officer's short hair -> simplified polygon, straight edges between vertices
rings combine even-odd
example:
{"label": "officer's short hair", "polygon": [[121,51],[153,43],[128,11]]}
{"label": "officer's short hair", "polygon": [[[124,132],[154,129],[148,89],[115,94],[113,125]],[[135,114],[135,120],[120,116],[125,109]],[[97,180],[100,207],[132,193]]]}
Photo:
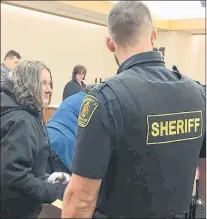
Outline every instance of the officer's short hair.
{"label": "officer's short hair", "polygon": [[13,50],[11,50],[7,52],[4,58],[4,62],[7,58],[13,59],[15,57],[19,59],[21,59],[21,57],[19,53]]}
{"label": "officer's short hair", "polygon": [[146,5],[140,1],[120,1],[112,8],[109,14],[108,19],[108,25],[109,33],[114,41],[118,44],[121,45],[128,45],[126,44],[132,45],[136,44],[139,39],[143,35],[148,31],[153,28],[151,13]]}

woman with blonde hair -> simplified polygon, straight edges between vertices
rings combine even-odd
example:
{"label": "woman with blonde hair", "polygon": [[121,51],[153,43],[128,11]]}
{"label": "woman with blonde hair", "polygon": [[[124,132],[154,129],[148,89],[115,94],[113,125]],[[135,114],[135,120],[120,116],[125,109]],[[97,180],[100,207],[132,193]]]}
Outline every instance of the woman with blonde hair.
{"label": "woman with blonde hair", "polygon": [[16,217],[17,218],[37,218],[41,210],[41,204],[46,203],[51,203],[61,196],[64,190],[66,185],[61,181],[50,183],[46,180],[46,167],[50,149],[48,141],[43,130],[42,119],[40,115],[45,105],[50,103],[52,91],[52,79],[50,70],[45,64],[39,61],[22,61],[14,70],[12,76],[1,85],[1,173],[1,216],[4,218]]}

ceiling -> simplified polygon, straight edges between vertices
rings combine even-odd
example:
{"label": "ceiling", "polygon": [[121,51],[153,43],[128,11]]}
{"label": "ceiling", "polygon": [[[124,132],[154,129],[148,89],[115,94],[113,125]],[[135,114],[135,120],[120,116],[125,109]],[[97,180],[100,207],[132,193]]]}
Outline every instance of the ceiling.
{"label": "ceiling", "polygon": [[[149,8],[152,14],[152,15],[157,16],[161,18],[170,20],[175,19],[184,19],[201,18],[205,18],[205,8],[201,6],[201,2],[197,0],[198,1],[143,1]],[[115,3],[119,2],[117,1],[111,1],[109,2]]]}
{"label": "ceiling", "polygon": [[[152,18],[154,26],[158,29],[164,31],[182,31],[187,32],[193,34],[205,34],[205,18],[198,18],[203,16],[203,9],[205,13],[205,9],[201,7],[200,1],[191,1],[185,2],[181,1],[166,1],[168,2],[160,1],[148,1],[147,3],[153,12]],[[100,25],[105,26],[107,25],[107,16],[114,4],[109,1],[49,1],[7,1],[3,0],[5,1],[1,1],[1,6],[5,5],[11,5],[33,10],[45,13],[63,17],[86,22]],[[183,8],[186,8],[186,3],[188,10],[183,10]],[[168,15],[168,18],[161,18]],[[189,16],[188,20],[186,17]],[[181,14],[183,16],[180,18]]]}

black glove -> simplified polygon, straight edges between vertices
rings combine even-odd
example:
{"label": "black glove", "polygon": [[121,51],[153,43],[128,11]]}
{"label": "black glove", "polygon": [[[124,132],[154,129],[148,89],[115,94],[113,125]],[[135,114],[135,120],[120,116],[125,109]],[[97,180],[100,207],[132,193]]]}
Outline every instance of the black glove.
{"label": "black glove", "polygon": [[63,199],[63,197],[65,190],[67,186],[67,184],[64,184],[60,182],[53,184],[56,185],[58,190],[58,197],[57,198],[61,200]]}

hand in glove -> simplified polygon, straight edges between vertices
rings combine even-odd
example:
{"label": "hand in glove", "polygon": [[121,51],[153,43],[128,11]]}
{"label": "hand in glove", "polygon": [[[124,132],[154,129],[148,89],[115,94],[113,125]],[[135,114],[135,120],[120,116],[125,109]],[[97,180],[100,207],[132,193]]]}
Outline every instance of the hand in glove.
{"label": "hand in glove", "polygon": [[58,191],[58,195],[57,199],[62,200],[63,200],[63,196],[66,188],[67,188],[67,184],[64,184],[60,182],[53,184],[56,185]]}
{"label": "hand in glove", "polygon": [[46,180],[46,182],[52,183],[52,184],[60,182],[64,184],[67,184],[68,183],[70,179],[70,175],[66,173],[62,172],[55,172],[51,174]]}

